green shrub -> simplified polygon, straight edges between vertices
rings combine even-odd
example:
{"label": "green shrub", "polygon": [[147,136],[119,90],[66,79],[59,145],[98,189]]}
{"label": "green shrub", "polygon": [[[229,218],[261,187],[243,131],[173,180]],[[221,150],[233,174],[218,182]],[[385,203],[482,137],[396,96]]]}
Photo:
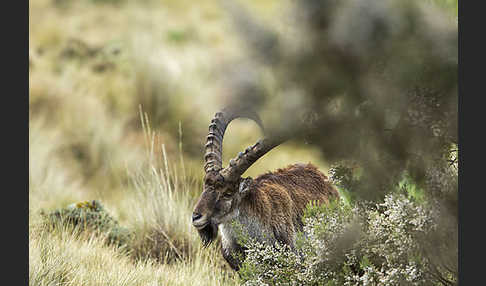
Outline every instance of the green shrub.
{"label": "green shrub", "polygon": [[68,207],[56,210],[47,214],[43,213],[47,225],[54,228],[69,226],[72,226],[81,232],[87,232],[106,235],[106,240],[109,245],[115,245],[120,247],[125,246],[128,244],[132,235],[128,229],[119,225],[118,221],[109,215],[99,201],[94,200],[75,203],[68,206]]}
{"label": "green shrub", "polygon": [[341,201],[332,202],[328,205],[309,204],[304,216],[304,230],[297,238],[295,252],[287,246],[277,245],[264,245],[250,239],[247,244],[247,258],[239,272],[245,285],[450,285],[456,283],[457,273],[442,271],[436,272],[437,267],[427,254],[424,244],[430,234],[435,233],[438,218],[437,213],[433,208],[425,203],[409,199],[405,194],[393,193],[386,196],[383,203],[363,203],[353,207]]}

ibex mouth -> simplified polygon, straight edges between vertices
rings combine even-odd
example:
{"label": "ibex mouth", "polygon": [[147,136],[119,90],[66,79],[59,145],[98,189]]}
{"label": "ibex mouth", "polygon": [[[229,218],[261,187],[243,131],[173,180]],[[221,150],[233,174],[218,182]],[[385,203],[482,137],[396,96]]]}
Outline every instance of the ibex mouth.
{"label": "ibex mouth", "polygon": [[196,226],[196,229],[200,230],[206,227],[211,221],[212,220],[207,218],[209,217],[205,215],[201,215],[197,214],[199,215],[193,215],[193,219],[192,223],[195,228]]}
{"label": "ibex mouth", "polygon": [[210,223],[206,221],[206,222],[201,223],[197,224],[199,223],[193,223],[193,226],[197,228],[196,229],[200,230],[206,227],[206,226]]}

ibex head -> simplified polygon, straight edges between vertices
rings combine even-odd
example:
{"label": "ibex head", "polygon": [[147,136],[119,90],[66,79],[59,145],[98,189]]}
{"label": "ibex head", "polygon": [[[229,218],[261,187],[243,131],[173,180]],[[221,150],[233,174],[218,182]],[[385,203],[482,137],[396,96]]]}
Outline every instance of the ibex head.
{"label": "ibex head", "polygon": [[226,168],[222,168],[222,148],[224,133],[229,123],[235,118],[244,117],[252,119],[263,129],[263,125],[258,115],[254,112],[248,110],[236,109],[227,109],[216,113],[209,126],[209,133],[207,137],[207,142],[205,146],[205,166],[204,164],[205,173],[203,191],[194,209],[192,216],[192,223],[197,229],[205,245],[208,245],[216,238],[218,230],[217,226],[232,219],[234,215],[238,213],[238,207],[241,202],[248,194],[252,182],[252,178],[242,178],[241,176],[255,161],[273,148],[278,145],[280,141],[267,139],[261,140],[252,146],[247,148],[244,152],[240,152],[236,158],[231,160],[229,164]]}

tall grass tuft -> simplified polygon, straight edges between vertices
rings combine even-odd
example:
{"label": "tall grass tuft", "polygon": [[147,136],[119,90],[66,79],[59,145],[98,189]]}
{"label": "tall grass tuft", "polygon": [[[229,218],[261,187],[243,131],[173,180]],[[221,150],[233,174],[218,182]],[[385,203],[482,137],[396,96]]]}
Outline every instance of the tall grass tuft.
{"label": "tall grass tuft", "polygon": [[180,163],[170,163],[164,143],[158,144],[158,136],[151,128],[147,113],[142,112],[140,107],[141,120],[145,136],[148,167],[129,170],[132,184],[129,207],[131,215],[129,223],[135,230],[136,236],[133,247],[134,257],[139,258],[147,256],[163,263],[172,262],[176,260],[182,261],[191,257],[201,249],[201,244],[190,222],[191,213],[195,200],[192,190],[199,188],[197,182],[184,176],[185,173],[182,154],[180,156]]}

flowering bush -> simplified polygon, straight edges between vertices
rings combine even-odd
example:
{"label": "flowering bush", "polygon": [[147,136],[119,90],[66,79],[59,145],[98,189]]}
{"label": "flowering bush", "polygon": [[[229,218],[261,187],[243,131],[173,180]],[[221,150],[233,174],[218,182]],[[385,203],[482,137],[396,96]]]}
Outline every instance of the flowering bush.
{"label": "flowering bush", "polygon": [[335,201],[327,205],[310,204],[305,212],[303,232],[298,235],[294,250],[282,245],[265,245],[248,238],[247,243],[246,259],[240,272],[244,285],[425,285],[454,284],[457,279],[450,273],[435,273],[432,263],[423,247],[428,235],[437,229],[438,212],[431,206],[426,203],[410,199],[402,193],[393,193],[386,196],[383,203],[362,203],[353,207],[341,201]]}

